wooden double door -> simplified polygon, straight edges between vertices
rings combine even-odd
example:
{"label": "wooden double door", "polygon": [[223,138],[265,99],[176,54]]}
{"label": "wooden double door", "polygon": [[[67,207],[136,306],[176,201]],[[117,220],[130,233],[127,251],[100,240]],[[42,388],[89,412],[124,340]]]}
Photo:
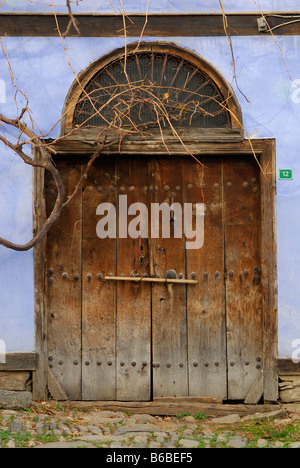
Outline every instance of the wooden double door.
{"label": "wooden double door", "polygon": [[[167,157],[133,156],[101,156],[91,168],[83,186],[65,209],[47,237],[47,355],[49,367],[71,400],[100,400],[145,401],[160,397],[210,397],[226,400],[244,400],[263,369],[263,323],[260,250],[261,216],[259,169],[253,157],[202,157],[197,161],[190,156]],[[163,203],[167,206],[182,206],[182,236],[176,229],[180,212],[171,208],[168,222],[171,235],[152,235],[151,223],[153,208]],[[68,197],[73,191],[85,168],[86,160],[60,158],[56,163],[62,175]],[[192,226],[197,236],[196,221],[200,206],[204,219],[204,242],[197,248],[188,248],[190,240],[185,236],[184,209],[191,206]],[[51,180],[46,180],[47,211],[51,210],[56,194]],[[165,276],[176,281],[165,282]]]}

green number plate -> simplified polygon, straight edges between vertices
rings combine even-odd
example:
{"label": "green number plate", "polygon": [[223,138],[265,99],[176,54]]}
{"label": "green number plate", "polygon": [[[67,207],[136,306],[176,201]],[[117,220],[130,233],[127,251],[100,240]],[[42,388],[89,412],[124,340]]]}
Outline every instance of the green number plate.
{"label": "green number plate", "polygon": [[279,178],[282,179],[286,179],[290,180],[293,179],[293,171],[290,169],[282,169],[280,170],[279,171]]}

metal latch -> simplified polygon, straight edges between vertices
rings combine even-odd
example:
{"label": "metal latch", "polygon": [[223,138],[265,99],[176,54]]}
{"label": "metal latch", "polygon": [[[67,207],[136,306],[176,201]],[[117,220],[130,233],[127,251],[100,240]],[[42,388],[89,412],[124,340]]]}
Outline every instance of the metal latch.
{"label": "metal latch", "polygon": [[139,283],[140,282],[164,283],[169,283],[190,284],[196,284],[199,282],[196,280],[181,279],[167,278],[161,278],[141,277],[133,276],[135,277],[114,276],[105,276],[104,280],[111,281],[127,281]]}

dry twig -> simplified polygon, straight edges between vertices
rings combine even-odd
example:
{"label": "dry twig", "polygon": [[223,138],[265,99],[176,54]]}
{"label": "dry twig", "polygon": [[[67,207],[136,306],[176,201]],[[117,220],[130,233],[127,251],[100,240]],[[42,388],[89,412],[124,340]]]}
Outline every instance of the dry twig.
{"label": "dry twig", "polygon": [[72,11],[71,6],[70,0],[66,0],[66,5],[68,9],[69,17],[69,23],[65,32],[63,35],[65,38],[68,34],[73,26],[76,31],[79,36],[80,34],[79,24],[77,20],[74,16]]}

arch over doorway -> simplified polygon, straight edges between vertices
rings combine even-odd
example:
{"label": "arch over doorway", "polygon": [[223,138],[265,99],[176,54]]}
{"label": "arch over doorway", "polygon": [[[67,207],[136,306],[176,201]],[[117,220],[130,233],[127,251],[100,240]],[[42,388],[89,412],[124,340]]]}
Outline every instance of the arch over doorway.
{"label": "arch over doorway", "polygon": [[61,131],[62,136],[77,128],[83,129],[105,127],[117,130],[121,128],[126,129],[149,126],[173,127],[178,128],[225,129],[227,133],[240,134],[243,138],[242,113],[237,99],[232,88],[214,67],[195,53],[172,44],[156,43],[131,44],[124,48],[115,50],[93,63],[76,78],[65,101]]}

